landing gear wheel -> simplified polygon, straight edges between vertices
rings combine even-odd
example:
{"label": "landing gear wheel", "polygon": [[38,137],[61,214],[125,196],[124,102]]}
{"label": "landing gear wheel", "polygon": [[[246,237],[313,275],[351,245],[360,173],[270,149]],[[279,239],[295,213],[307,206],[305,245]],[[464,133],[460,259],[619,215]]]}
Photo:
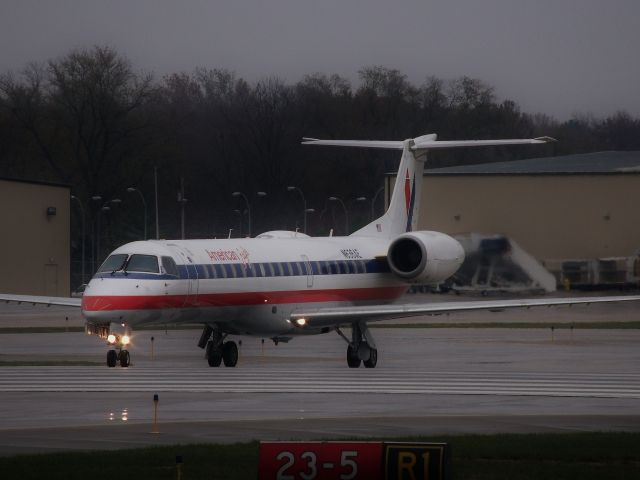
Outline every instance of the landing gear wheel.
{"label": "landing gear wheel", "polygon": [[128,367],[130,364],[130,355],[128,351],[126,350],[122,350],[119,355],[119,358],[120,366],[124,368]]}
{"label": "landing gear wheel", "polygon": [[116,351],[112,349],[108,351],[107,356],[107,366],[111,368],[116,366],[118,358],[118,355]]}
{"label": "landing gear wheel", "polygon": [[213,341],[208,341],[206,349],[208,365],[211,367],[219,367],[222,361],[222,357],[223,357],[221,349],[215,347]]}
{"label": "landing gear wheel", "polygon": [[366,369],[367,368],[375,368],[377,363],[377,349],[371,348],[370,349],[370,354],[369,359],[364,361],[363,363]]}
{"label": "landing gear wheel", "polygon": [[360,365],[361,361],[356,350],[350,345],[349,344],[347,351],[347,359],[348,367],[351,368],[358,368]]}
{"label": "landing gear wheel", "polygon": [[223,343],[222,350],[222,356],[224,363],[225,367],[234,367],[237,365],[238,357],[238,348],[235,342],[231,341]]}

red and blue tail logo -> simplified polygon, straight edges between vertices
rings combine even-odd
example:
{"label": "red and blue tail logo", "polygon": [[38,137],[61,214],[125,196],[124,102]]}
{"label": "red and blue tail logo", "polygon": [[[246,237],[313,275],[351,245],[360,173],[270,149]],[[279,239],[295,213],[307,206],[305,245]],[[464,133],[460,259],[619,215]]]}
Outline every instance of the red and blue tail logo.
{"label": "red and blue tail logo", "polygon": [[414,210],[415,198],[415,173],[411,182],[409,175],[409,170],[407,169],[404,188],[405,198],[406,213],[407,217],[406,232],[412,231],[412,219]]}

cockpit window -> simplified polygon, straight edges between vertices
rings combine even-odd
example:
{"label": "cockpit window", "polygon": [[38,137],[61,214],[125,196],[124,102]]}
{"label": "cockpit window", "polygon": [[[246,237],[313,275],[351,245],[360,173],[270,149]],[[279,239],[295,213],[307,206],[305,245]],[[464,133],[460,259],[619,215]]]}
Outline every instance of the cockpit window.
{"label": "cockpit window", "polygon": [[162,258],[161,256],[163,269],[167,274],[172,275],[178,277],[178,270],[175,262],[172,257],[164,256]]}
{"label": "cockpit window", "polygon": [[127,258],[128,254],[115,254],[109,256],[103,263],[98,270],[98,272],[111,272],[121,270]]}
{"label": "cockpit window", "polygon": [[130,257],[126,267],[126,271],[131,272],[138,272],[159,273],[158,260],[157,256],[139,254],[135,254]]}

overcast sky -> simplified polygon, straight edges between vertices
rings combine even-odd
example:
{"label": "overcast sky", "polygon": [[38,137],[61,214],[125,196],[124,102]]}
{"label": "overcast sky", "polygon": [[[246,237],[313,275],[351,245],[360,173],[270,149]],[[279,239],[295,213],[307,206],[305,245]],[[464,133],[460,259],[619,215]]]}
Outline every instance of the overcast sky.
{"label": "overcast sky", "polygon": [[153,71],[158,76],[175,71],[191,71],[198,66],[230,69],[250,81],[273,74],[293,83],[312,72],[337,73],[355,81],[360,67],[378,65],[399,69],[418,85],[430,74],[447,79],[465,75],[476,77],[494,86],[499,99],[509,98],[518,102],[525,111],[547,113],[563,120],[575,113],[592,113],[600,117],[622,109],[640,117],[640,0],[227,0],[0,0],[0,72],[20,69],[28,62],[60,57],[73,48],[107,44],[128,57],[137,68]]}

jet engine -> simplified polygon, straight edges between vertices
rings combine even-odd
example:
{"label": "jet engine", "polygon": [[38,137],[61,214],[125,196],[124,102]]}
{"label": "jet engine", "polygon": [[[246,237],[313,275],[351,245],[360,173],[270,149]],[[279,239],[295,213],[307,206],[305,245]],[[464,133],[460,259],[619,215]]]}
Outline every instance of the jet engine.
{"label": "jet engine", "polygon": [[395,275],[411,282],[420,283],[438,283],[445,280],[456,272],[464,260],[464,250],[458,241],[443,233],[430,231],[417,231],[403,234],[393,240],[388,249],[387,258],[391,270]]}

